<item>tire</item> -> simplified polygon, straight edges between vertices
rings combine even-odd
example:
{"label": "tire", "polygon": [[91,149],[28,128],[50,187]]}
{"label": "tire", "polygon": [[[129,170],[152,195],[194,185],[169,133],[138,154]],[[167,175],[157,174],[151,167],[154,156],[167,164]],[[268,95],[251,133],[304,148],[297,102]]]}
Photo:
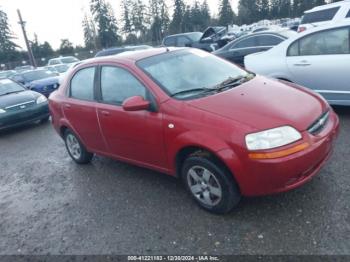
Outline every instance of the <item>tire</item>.
{"label": "tire", "polygon": [[40,120],[40,123],[43,124],[48,122],[50,117],[49,115],[48,117],[46,117]]}
{"label": "tire", "polygon": [[76,163],[81,164],[86,164],[90,163],[93,157],[93,154],[87,151],[83,144],[82,144],[78,138],[73,132],[68,129],[67,129],[64,134],[64,139],[66,147],[67,150],[70,156]]}
{"label": "tire", "polygon": [[182,179],[188,191],[199,206],[208,211],[217,214],[225,214],[230,212],[240,202],[241,196],[238,186],[231,174],[223,167],[215,161],[209,158],[193,156],[186,159],[182,168]]}

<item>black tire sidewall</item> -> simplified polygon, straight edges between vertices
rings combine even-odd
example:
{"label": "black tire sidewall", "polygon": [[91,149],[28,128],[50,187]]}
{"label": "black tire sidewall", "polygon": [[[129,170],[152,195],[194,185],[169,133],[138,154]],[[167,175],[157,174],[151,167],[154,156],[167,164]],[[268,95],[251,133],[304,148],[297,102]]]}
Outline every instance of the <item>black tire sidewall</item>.
{"label": "black tire sidewall", "polygon": [[[90,162],[93,156],[93,154],[88,152],[77,136],[71,130],[67,129],[64,134],[64,139],[66,148],[70,156],[76,163],[81,164],[86,164]],[[69,135],[73,135],[77,140],[79,144],[81,152],[80,158],[78,159],[77,159],[73,156],[68,148],[67,141],[67,136]]]}
{"label": "black tire sidewall", "polygon": [[[202,157],[189,157],[184,163],[182,169],[182,179],[188,191],[194,200],[204,209],[213,213],[220,214],[225,214],[231,211],[240,201],[241,195],[238,187],[231,173],[227,171],[225,167],[222,167],[214,161],[210,159]],[[201,166],[209,170],[216,178],[220,184],[222,191],[222,198],[220,202],[216,205],[211,207],[204,204],[197,199],[192,193],[188,184],[187,177],[188,170],[194,166]]]}

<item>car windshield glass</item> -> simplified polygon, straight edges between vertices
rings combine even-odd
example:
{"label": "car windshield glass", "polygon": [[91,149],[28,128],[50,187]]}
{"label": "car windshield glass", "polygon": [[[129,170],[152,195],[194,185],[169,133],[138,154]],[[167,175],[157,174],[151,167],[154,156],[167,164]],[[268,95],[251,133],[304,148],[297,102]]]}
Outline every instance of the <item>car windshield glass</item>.
{"label": "car windshield glass", "polygon": [[67,65],[59,65],[54,67],[55,69],[58,73],[62,73],[66,72],[69,68],[69,66]]}
{"label": "car windshield glass", "polygon": [[[158,83],[170,96],[175,96],[180,99],[186,99],[192,96],[197,96],[203,93],[209,94],[208,90],[213,90],[224,81],[228,79],[234,79],[247,77],[248,73],[236,66],[222,59],[203,51],[194,49],[188,49],[172,52],[170,52],[160,55],[144,59],[136,64],[152,77],[154,81]],[[179,93],[179,97],[175,95]]]}
{"label": "car windshield glass", "polygon": [[39,70],[35,71],[32,71],[24,73],[23,74],[23,78],[27,81],[29,82],[42,79],[51,77],[56,75],[55,73],[47,70]]}
{"label": "car windshield glass", "polygon": [[195,32],[193,33],[187,34],[187,35],[192,41],[197,42],[200,40],[203,35],[204,34],[199,32]]}
{"label": "car windshield glass", "polygon": [[25,91],[25,89],[20,85],[10,80],[6,79],[2,80],[0,80],[0,96],[8,94],[20,92]]}
{"label": "car windshield glass", "polygon": [[65,64],[78,62],[79,60],[77,58],[71,57],[65,57],[67,58],[63,58],[62,57],[61,62]]}

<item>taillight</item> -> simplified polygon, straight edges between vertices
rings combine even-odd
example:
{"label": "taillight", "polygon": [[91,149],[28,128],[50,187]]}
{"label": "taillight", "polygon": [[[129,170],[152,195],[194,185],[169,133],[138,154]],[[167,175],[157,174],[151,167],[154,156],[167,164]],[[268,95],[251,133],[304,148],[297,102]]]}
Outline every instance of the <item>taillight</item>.
{"label": "taillight", "polygon": [[306,31],[307,28],[305,27],[299,27],[298,29],[298,33],[300,33],[304,31]]}

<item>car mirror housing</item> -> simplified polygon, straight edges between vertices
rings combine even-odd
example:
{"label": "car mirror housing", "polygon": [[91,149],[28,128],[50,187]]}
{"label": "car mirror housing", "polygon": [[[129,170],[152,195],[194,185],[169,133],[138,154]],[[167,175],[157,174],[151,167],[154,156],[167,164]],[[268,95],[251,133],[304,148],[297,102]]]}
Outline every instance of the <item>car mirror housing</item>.
{"label": "car mirror housing", "polygon": [[151,109],[150,108],[151,103],[143,98],[142,96],[134,96],[127,99],[123,102],[122,106],[125,111],[139,111]]}

